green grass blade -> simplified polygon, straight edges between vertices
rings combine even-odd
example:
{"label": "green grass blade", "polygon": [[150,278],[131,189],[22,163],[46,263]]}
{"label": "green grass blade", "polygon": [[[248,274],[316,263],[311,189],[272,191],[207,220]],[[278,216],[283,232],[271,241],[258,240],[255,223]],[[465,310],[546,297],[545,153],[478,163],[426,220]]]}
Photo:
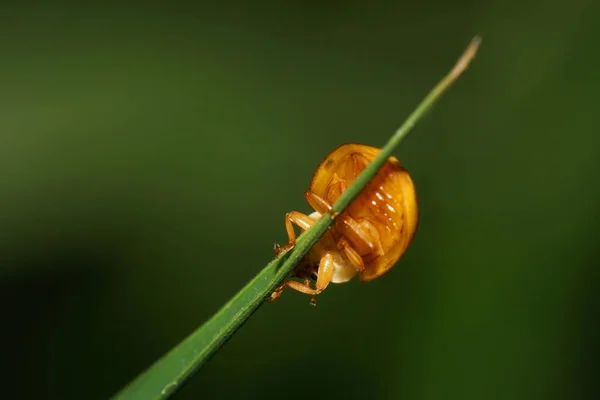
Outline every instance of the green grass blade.
{"label": "green grass blade", "polygon": [[[258,308],[280,283],[287,277],[294,267],[331,225],[333,219],[327,213],[310,229],[300,235],[294,248],[271,262],[243,288],[210,319],[154,364],[116,395],[113,399],[164,399],[175,393],[191,375],[211,357]],[[465,69],[474,57],[481,40],[476,36],[451,72],[436,85],[395,133],[373,161],[341,196],[333,206],[335,212],[340,213],[354,200],[376,174],[394,150],[417,122],[432,106]]]}

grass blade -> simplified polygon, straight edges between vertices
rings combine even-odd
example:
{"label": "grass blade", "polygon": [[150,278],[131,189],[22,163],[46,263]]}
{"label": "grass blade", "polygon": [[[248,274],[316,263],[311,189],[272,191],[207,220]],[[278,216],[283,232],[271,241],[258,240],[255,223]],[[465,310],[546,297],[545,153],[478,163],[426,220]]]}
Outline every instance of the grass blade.
{"label": "grass blade", "polygon": [[[294,248],[271,262],[259,273],[210,319],[134,380],[120,392],[113,399],[164,399],[175,393],[191,375],[213,355],[258,308],[280,283],[287,277],[294,267],[331,225],[332,217],[326,213],[312,228],[300,235]],[[481,41],[480,37],[475,37],[449,74],[435,86],[388,141],[374,160],[339,198],[332,209],[339,214],[354,200],[376,174],[394,150],[415,125],[467,67],[475,55]]]}

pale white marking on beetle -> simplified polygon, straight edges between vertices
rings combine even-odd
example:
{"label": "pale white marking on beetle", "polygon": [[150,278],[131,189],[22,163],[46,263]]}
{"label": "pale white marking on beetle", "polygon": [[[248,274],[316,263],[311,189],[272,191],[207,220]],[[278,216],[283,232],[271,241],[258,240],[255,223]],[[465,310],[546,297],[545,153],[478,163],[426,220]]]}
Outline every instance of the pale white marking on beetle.
{"label": "pale white marking on beetle", "polygon": [[357,274],[357,270],[347,258],[340,252],[336,250],[334,258],[334,269],[332,278],[331,283],[341,283],[346,282],[353,278]]}
{"label": "pale white marking on beetle", "polygon": [[322,215],[318,212],[314,211],[316,212],[313,212],[313,213],[309,215],[309,218],[313,219],[314,221],[318,221],[321,217]]}

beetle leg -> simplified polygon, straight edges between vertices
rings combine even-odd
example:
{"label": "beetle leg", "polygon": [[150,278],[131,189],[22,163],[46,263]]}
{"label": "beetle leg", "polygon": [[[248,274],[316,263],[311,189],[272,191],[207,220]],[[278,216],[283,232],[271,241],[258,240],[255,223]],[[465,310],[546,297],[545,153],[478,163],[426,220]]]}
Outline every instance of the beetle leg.
{"label": "beetle leg", "polygon": [[302,231],[309,229],[315,222],[308,216],[302,213],[296,211],[292,211],[286,214],[286,231],[288,235],[289,243],[293,245],[296,240],[296,234],[293,227],[293,223],[300,227]]}
{"label": "beetle leg", "polygon": [[[327,250],[320,261],[315,289],[310,286],[310,282],[307,278],[303,283],[292,280],[288,280],[282,283],[271,295],[267,300],[269,303],[280,297],[284,289],[287,287],[305,294],[316,296],[326,289],[333,277],[334,265],[334,261],[333,252]],[[310,304],[314,304],[314,300]]]}
{"label": "beetle leg", "polygon": [[304,191],[304,195],[307,201],[311,207],[321,214],[324,214],[328,212],[332,212],[332,206],[324,199],[315,193],[311,191]]}
{"label": "beetle leg", "polygon": [[296,211],[292,211],[286,214],[285,224],[286,230],[288,237],[289,243],[285,245],[280,246],[276,246],[275,251],[277,257],[285,251],[290,249],[294,247],[296,239],[296,234],[294,229],[293,224],[295,224],[300,227],[302,231],[304,231],[311,227],[315,223],[312,219],[306,215]]}
{"label": "beetle leg", "polygon": [[362,272],[365,270],[365,266],[361,256],[356,251],[343,236],[338,242],[337,246],[339,250],[342,250],[355,268],[358,272]]}
{"label": "beetle leg", "polygon": [[304,191],[304,195],[309,204],[317,211],[321,214],[323,214],[327,212],[331,214],[333,220],[340,214],[333,211],[332,205],[324,199],[315,193],[311,191]]}
{"label": "beetle leg", "polygon": [[310,288],[310,279],[306,277],[303,284],[300,283],[296,281],[290,280],[284,282],[279,286],[275,289],[271,296],[266,299],[267,302],[272,302],[278,299],[281,295],[285,287],[291,287],[295,284],[297,284]]}
{"label": "beetle leg", "polygon": [[331,251],[326,251],[320,261],[317,277],[316,285],[317,294],[321,293],[328,286],[331,281],[333,277],[334,267],[334,253]]}
{"label": "beetle leg", "polygon": [[348,215],[344,215],[337,221],[337,227],[342,234],[352,246],[357,253],[363,255],[373,252],[376,248],[378,238],[374,237],[373,233],[366,229],[354,219]]}

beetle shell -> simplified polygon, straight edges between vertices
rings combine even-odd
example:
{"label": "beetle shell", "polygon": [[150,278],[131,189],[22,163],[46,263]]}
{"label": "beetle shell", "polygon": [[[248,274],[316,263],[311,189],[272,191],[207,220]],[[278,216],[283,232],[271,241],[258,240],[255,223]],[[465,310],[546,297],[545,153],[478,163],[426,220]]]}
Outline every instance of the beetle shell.
{"label": "beetle shell", "polygon": [[[417,228],[418,220],[418,202],[413,181],[408,173],[395,157],[390,157],[375,177],[361,193],[341,215],[347,214],[366,230],[375,245],[374,249],[359,251],[365,265],[365,270],[360,273],[360,279],[366,282],[377,278],[394,266],[410,244]],[[349,143],[340,146],[332,151],[320,164],[313,175],[310,184],[310,190],[333,205],[342,193],[378,154],[381,149],[354,143]],[[339,215],[330,231],[336,240],[348,232]]]}

